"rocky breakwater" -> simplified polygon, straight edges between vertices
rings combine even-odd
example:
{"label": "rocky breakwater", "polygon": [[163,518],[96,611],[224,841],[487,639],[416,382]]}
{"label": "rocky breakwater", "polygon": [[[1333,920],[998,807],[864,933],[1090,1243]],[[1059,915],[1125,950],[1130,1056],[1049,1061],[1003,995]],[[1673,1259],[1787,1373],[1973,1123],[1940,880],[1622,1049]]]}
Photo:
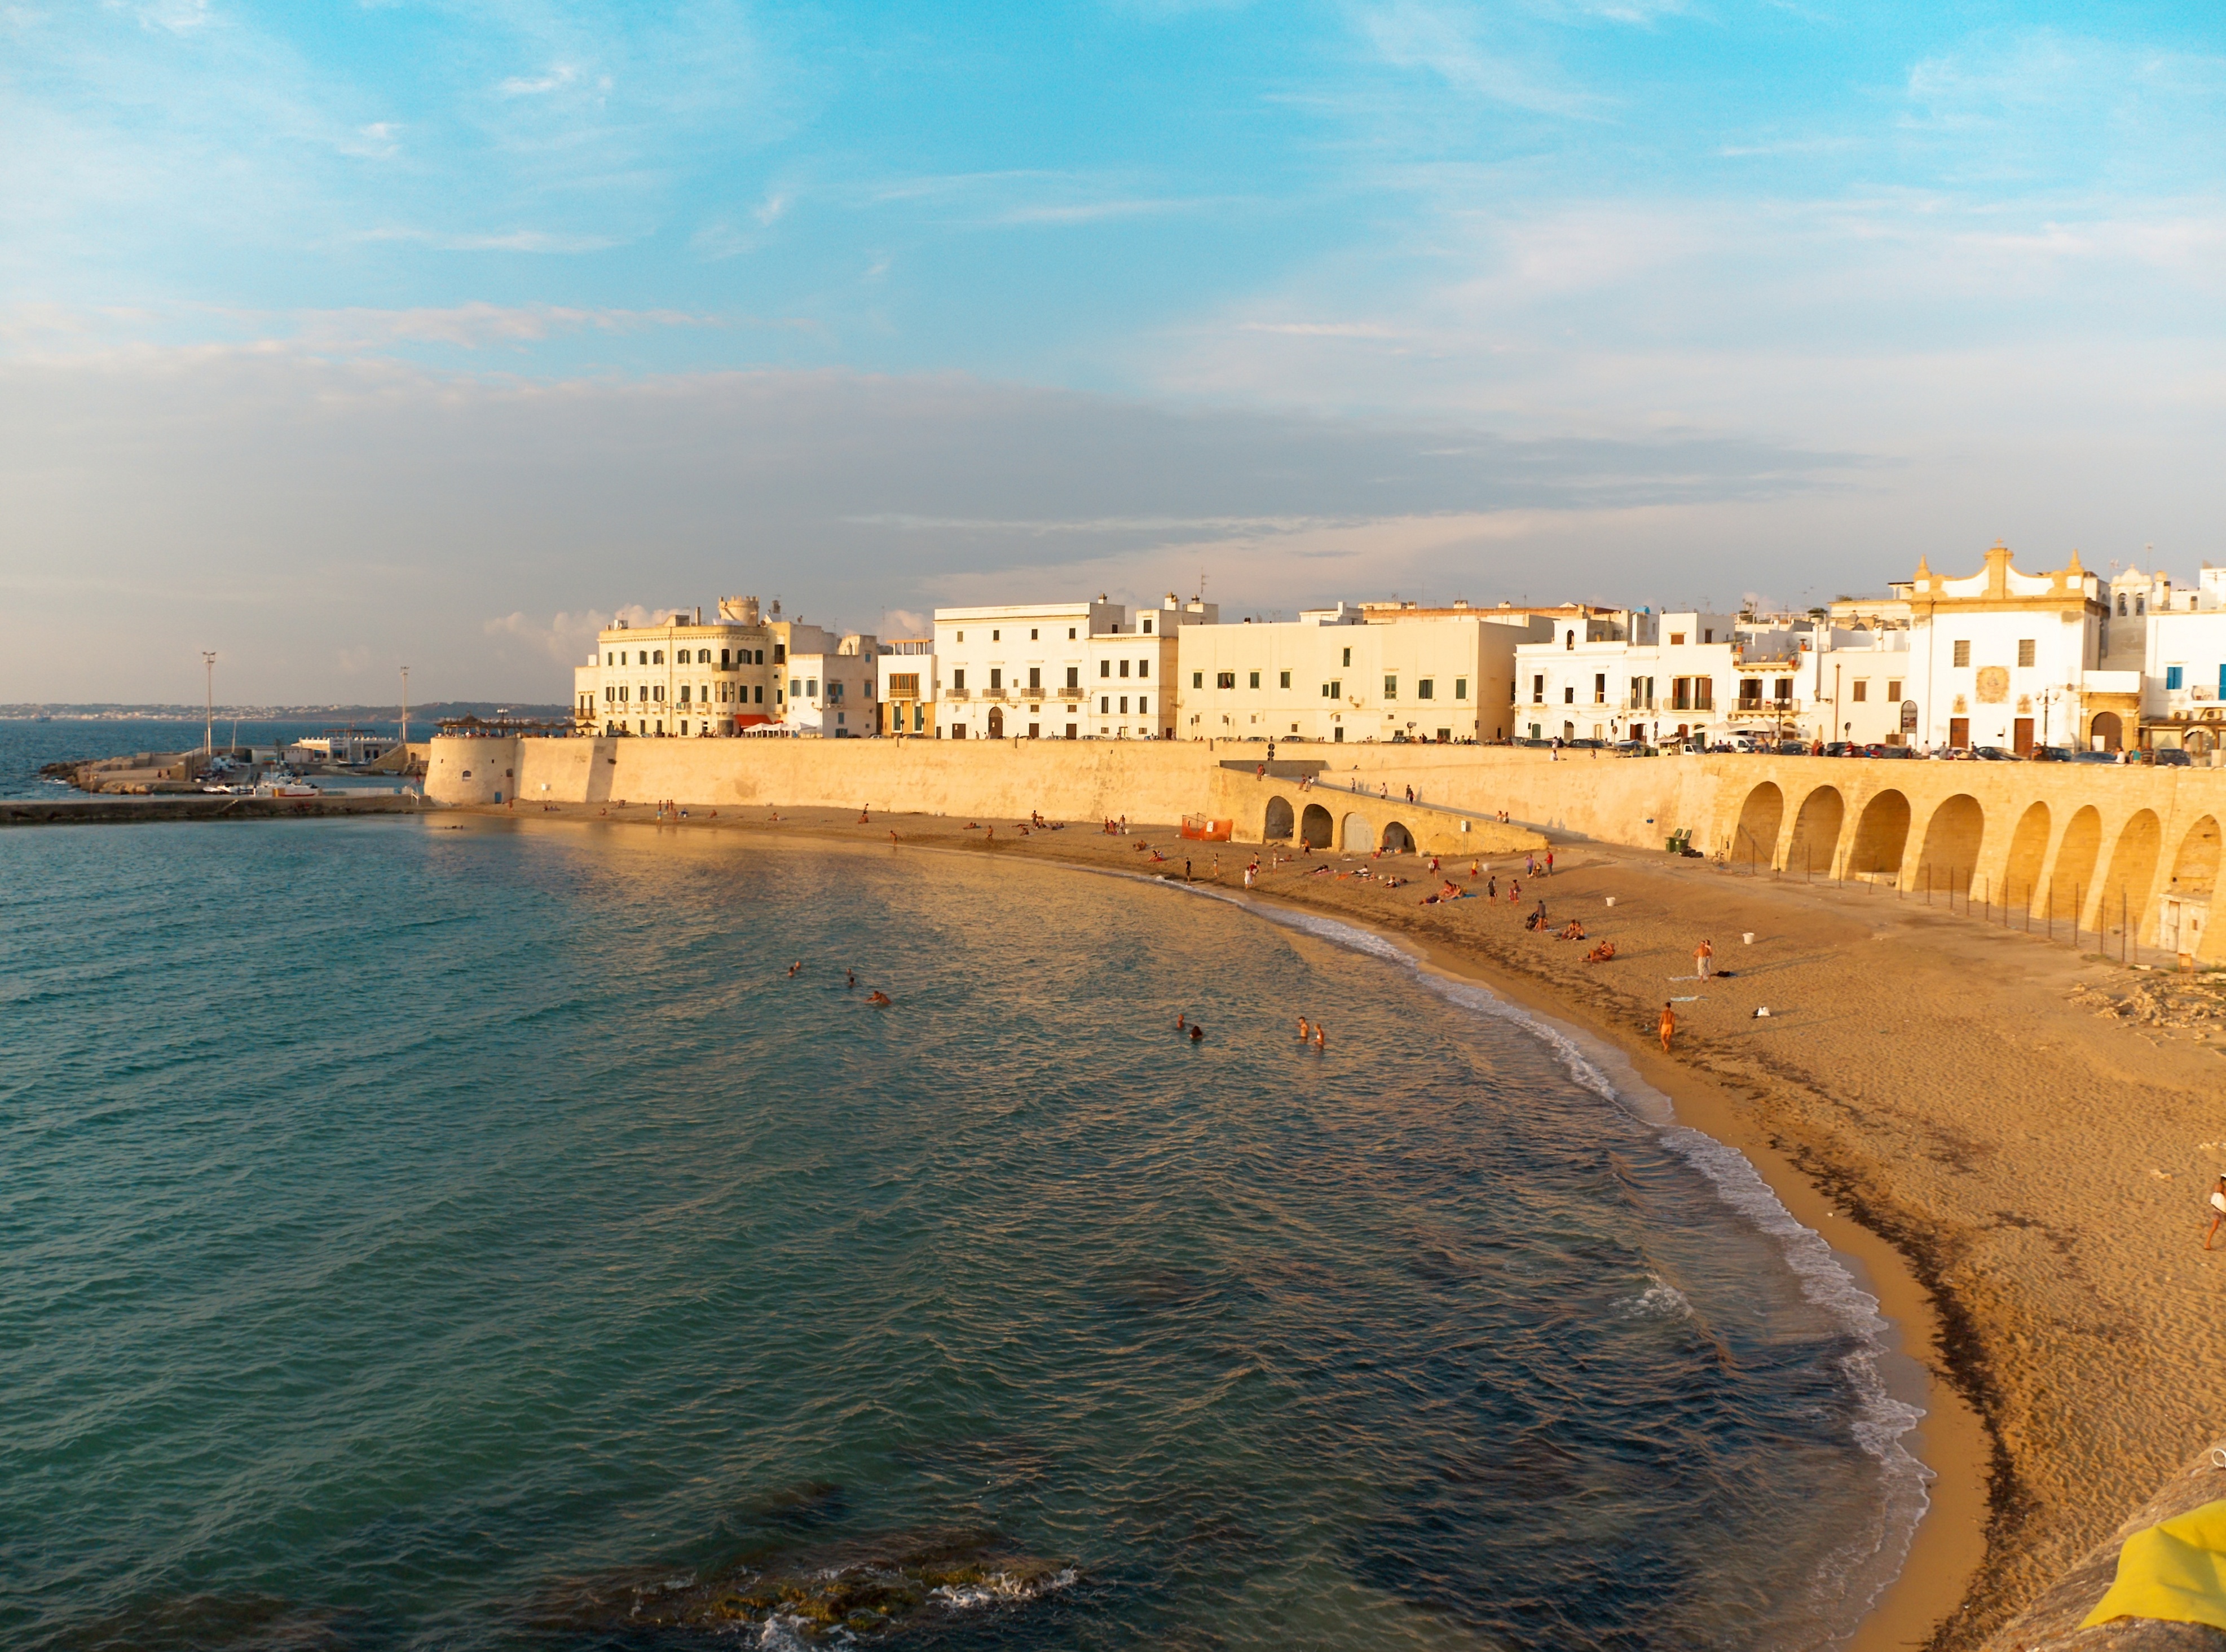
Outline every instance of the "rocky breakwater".
{"label": "rocky breakwater", "polygon": [[2121,1550],[2131,1535],[2205,1504],[2226,1498],[2226,1446],[2212,1447],[2187,1464],[2112,1534],[1987,1642],[1984,1652],[2226,1652],[2226,1631],[2202,1623],[2126,1617],[2088,1628],[2080,1627],[2115,1579]]}
{"label": "rocky breakwater", "polygon": [[780,1629],[807,1640],[844,1644],[927,1627],[957,1612],[1017,1611],[1076,1583],[1075,1567],[1026,1553],[995,1530],[936,1528],[876,1534],[752,1551],[699,1570],[651,1567],[558,1585],[531,1616],[535,1629],[571,1635],[722,1634]]}
{"label": "rocky breakwater", "polygon": [[43,765],[40,772],[43,777],[65,782],[80,791],[98,794],[140,796],[198,791],[193,772],[194,754],[140,753],[106,759],[67,760]]}

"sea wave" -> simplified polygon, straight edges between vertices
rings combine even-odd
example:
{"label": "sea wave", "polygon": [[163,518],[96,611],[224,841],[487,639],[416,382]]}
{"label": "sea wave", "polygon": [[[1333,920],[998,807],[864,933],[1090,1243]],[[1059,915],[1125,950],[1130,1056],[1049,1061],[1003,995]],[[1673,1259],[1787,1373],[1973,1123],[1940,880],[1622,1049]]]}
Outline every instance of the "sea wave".
{"label": "sea wave", "polygon": [[[1850,1433],[1856,1446],[1879,1466],[1882,1496],[1873,1529],[1845,1549],[1837,1573],[1816,1579],[1816,1606],[1849,1633],[1898,1574],[1929,1503],[1933,1471],[1909,1451],[1905,1439],[1924,1417],[1924,1409],[1892,1395],[1880,1365],[1894,1348],[1895,1329],[1821,1234],[1798,1222],[1744,1153],[1676,1120],[1670,1099],[1644,1082],[1620,1055],[1471,981],[1443,974],[1394,938],[1330,917],[1213,892],[1272,922],[1409,970],[1429,990],[1455,1005],[1513,1025],[1554,1052],[1574,1083],[1656,1128],[1665,1146],[1696,1169],[1728,1210],[1777,1242],[1805,1297],[1847,1332],[1850,1347],[1837,1363],[1854,1401]],[[1628,1311],[1634,1313],[1673,1311],[1683,1296],[1657,1277]]]}

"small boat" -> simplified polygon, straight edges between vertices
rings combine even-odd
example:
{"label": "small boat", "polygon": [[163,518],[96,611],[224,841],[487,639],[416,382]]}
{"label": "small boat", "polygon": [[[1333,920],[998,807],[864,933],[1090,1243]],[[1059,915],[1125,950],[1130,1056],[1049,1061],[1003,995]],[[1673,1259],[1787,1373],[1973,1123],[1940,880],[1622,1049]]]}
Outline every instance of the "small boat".
{"label": "small boat", "polygon": [[253,795],[260,797],[315,797],[324,795],[319,789],[300,779],[287,777],[267,779],[255,787]]}

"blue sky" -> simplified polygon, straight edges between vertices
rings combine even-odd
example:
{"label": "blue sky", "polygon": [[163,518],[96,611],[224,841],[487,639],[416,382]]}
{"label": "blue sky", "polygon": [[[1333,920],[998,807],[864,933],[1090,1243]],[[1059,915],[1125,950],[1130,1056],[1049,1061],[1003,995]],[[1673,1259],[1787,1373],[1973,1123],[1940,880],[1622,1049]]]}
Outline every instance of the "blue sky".
{"label": "blue sky", "polygon": [[895,631],[936,602],[1194,588],[1253,613],[1345,596],[1813,600],[2010,542],[2025,562],[2226,560],[2217,448],[2226,392],[2226,28],[2211,8],[1561,2],[900,6],[0,3],[0,592],[40,640],[0,667],[0,699],[190,698],[202,646],[220,648],[242,698],[382,695],[405,657],[423,692],[556,698],[601,616],[752,590],[827,620]]}

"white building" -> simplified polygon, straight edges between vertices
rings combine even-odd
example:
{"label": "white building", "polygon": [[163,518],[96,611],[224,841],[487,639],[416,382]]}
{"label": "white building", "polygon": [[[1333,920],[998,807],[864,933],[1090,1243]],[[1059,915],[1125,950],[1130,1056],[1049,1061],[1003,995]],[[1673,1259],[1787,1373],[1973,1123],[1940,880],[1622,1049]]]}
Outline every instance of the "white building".
{"label": "white building", "polygon": [[328,729],[320,735],[304,737],[289,743],[285,749],[286,762],[296,765],[330,763],[347,767],[372,762],[391,752],[401,743],[398,736],[377,734],[366,729]]}
{"label": "white building", "polygon": [[813,624],[775,621],[775,658],[785,665],[785,680],[778,686],[781,729],[792,734],[830,738],[871,737],[879,734],[881,719],[878,708],[880,645],[872,635],[861,633],[839,634]]}
{"label": "white building", "polygon": [[1186,628],[1216,625],[1218,607],[1196,598],[1186,603],[1171,593],[1159,607],[1129,610],[1102,595],[1094,601],[938,609],[934,626],[936,728],[947,738],[1171,738],[1174,728],[1173,673],[1177,636]]}
{"label": "white building", "polygon": [[[2204,564],[2194,590],[2170,593],[2168,606],[2160,611],[2153,608],[2140,631],[2143,646],[2141,738],[2144,746],[2178,747],[2197,755],[2218,751],[2226,741],[2226,569]],[[2113,642],[2121,625],[2113,613]]]}
{"label": "white building", "polygon": [[890,736],[937,738],[936,687],[938,663],[932,639],[899,639],[884,644],[876,663],[883,734]]}

